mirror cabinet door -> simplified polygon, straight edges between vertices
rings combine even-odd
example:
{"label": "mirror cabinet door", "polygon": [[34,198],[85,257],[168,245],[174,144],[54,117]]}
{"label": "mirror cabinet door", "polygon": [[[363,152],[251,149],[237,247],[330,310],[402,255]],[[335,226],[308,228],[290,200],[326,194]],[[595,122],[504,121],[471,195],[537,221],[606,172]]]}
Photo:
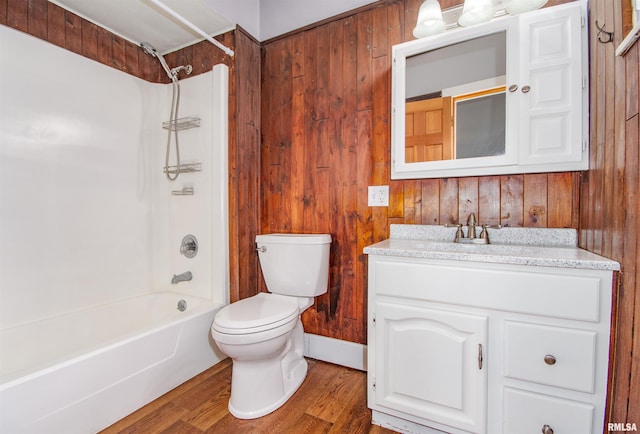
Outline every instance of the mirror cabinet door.
{"label": "mirror cabinet door", "polygon": [[510,19],[503,19],[484,26],[476,26],[437,36],[409,42],[394,47],[392,145],[392,178],[430,177],[445,176],[447,171],[471,167],[481,167],[510,164],[515,160],[514,152],[506,147],[510,133],[507,129],[507,115],[517,110],[517,105],[510,103],[506,86],[509,77],[516,75],[517,63],[507,63],[511,41],[518,39]]}
{"label": "mirror cabinet door", "polygon": [[543,9],[534,14],[525,14],[520,18],[521,54],[519,109],[522,118],[529,120],[520,124],[518,138],[520,146],[519,164],[535,169],[580,170],[588,169],[587,143],[588,139],[588,66],[587,42],[583,43],[582,34],[586,32],[586,26],[582,27],[582,16],[578,7],[569,8],[561,14],[557,7]]}

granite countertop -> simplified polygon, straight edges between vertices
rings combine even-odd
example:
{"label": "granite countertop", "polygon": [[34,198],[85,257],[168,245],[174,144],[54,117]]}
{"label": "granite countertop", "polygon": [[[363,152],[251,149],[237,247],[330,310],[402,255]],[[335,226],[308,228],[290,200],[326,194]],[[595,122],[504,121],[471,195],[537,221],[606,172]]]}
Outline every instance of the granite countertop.
{"label": "granite countertop", "polygon": [[577,247],[577,232],[573,229],[508,228],[489,230],[489,237],[492,244],[482,245],[453,243],[456,228],[446,228],[442,226],[418,225],[391,225],[391,238],[364,248],[364,254],[465,261],[552,267],[603,270],[620,270],[619,263]]}

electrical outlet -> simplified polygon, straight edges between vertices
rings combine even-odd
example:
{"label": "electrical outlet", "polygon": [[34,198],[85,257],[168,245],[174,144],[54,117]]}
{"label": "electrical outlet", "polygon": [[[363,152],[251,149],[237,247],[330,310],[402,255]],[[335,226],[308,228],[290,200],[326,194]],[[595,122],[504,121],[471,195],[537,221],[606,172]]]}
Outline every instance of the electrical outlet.
{"label": "electrical outlet", "polygon": [[385,186],[368,186],[368,206],[388,206],[389,188],[386,184]]}

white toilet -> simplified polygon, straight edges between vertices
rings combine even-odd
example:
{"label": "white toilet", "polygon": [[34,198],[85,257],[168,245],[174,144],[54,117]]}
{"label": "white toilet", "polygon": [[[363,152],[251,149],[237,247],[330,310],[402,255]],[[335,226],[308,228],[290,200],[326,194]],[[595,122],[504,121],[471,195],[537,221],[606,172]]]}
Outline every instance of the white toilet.
{"label": "white toilet", "polygon": [[283,405],[300,386],[307,373],[307,363],[303,356],[303,329],[300,314],[314,303],[314,297],[327,292],[331,236],[327,234],[268,234],[255,236],[260,264],[267,288],[271,293],[261,293],[226,306],[217,313],[212,326],[212,336],[219,348],[233,360],[231,394],[228,407],[231,414],[240,419],[252,419],[268,414]]}

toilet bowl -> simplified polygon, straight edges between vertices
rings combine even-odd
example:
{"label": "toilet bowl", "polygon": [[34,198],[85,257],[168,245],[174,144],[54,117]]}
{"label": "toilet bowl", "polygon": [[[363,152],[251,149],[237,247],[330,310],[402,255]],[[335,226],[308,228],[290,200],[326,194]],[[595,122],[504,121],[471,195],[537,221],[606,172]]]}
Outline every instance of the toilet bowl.
{"label": "toilet bowl", "polygon": [[303,382],[307,372],[307,363],[303,356],[303,327],[300,317],[301,313],[313,304],[313,297],[327,291],[330,235],[311,235],[271,234],[256,236],[259,258],[266,285],[271,293],[261,293],[226,306],[217,313],[211,328],[212,337],[221,351],[230,357],[233,363],[232,371],[231,394],[228,407],[231,414],[240,419],[251,419],[263,416],[277,409],[291,397]]}

